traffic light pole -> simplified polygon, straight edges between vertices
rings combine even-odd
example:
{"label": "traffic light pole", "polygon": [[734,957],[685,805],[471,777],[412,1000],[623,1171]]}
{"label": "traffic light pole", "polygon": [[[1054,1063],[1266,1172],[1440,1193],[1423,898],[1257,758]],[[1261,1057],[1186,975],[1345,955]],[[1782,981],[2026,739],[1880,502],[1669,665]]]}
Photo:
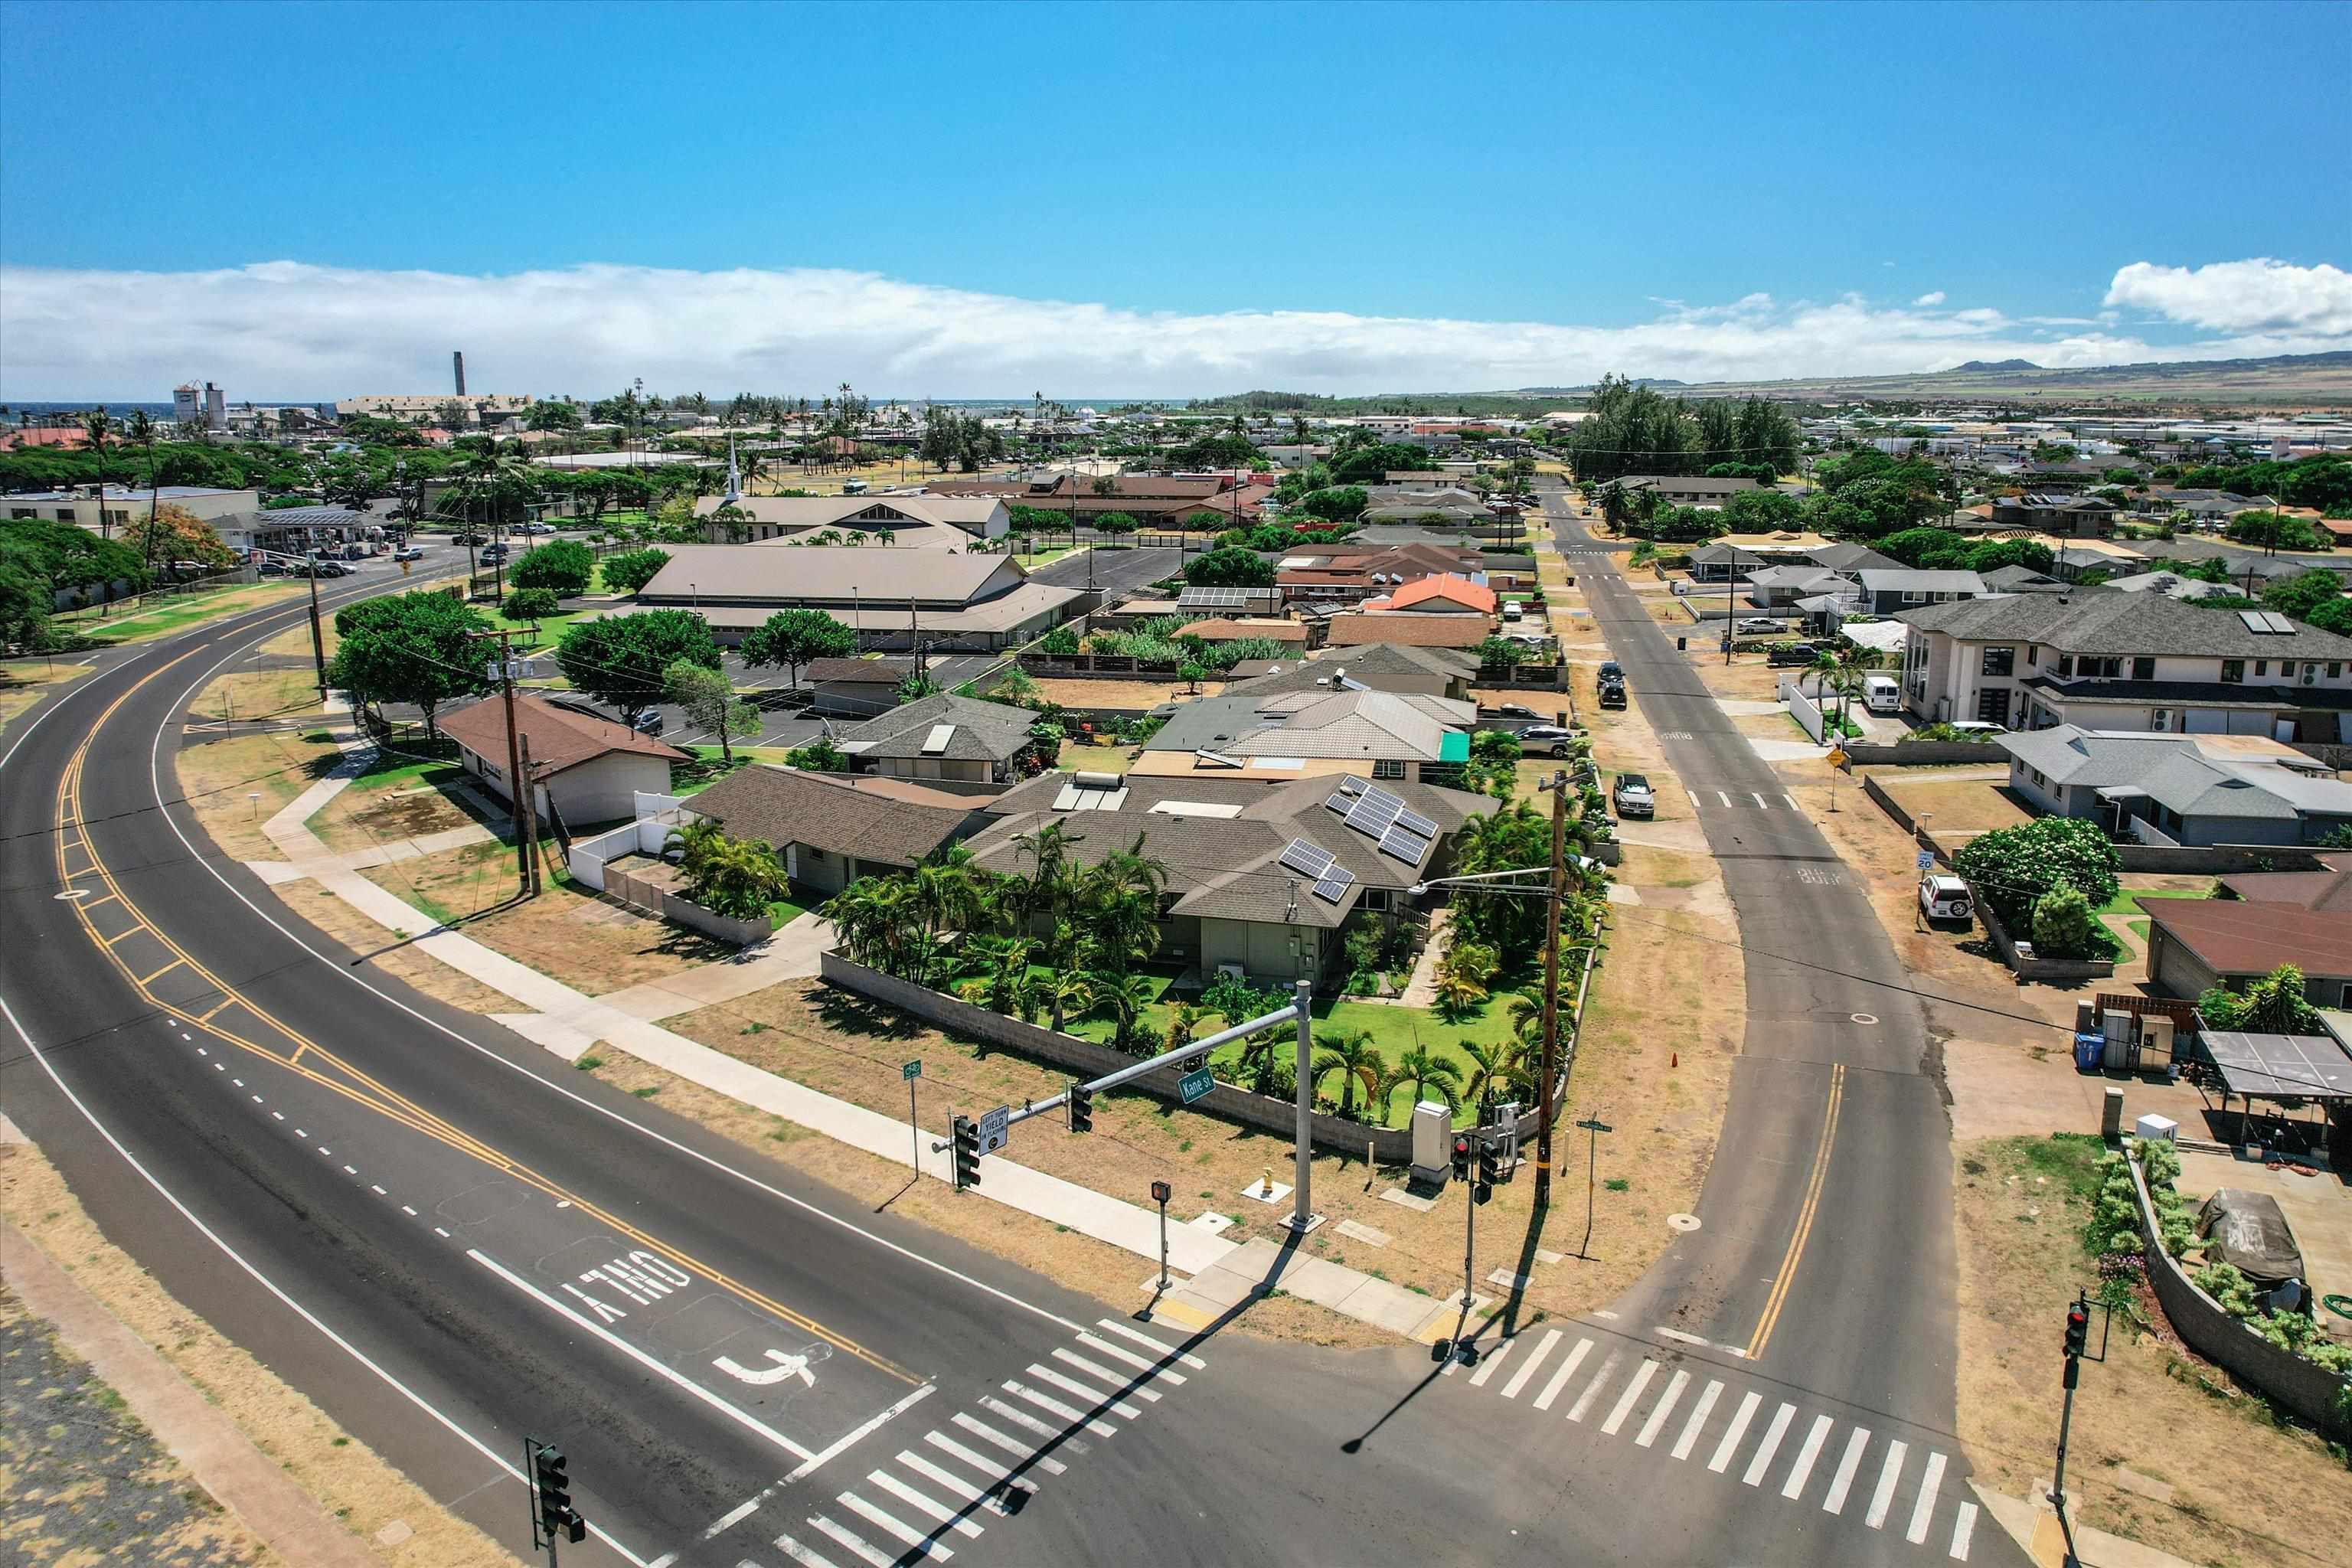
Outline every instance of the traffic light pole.
{"label": "traffic light pole", "polygon": [[[2079,1291],[2076,1301],[2069,1305],[2064,1337],[2063,1400],[2052,1489],[2048,1496],[2058,1521],[2064,1542],[2063,1568],[2080,1568],[2067,1512],[2063,1482],[2073,1405],[2079,1380],[2079,1366],[2087,1352],[2088,1298]],[[2104,1360],[2105,1338],[2103,1343],[2099,1360]]]}

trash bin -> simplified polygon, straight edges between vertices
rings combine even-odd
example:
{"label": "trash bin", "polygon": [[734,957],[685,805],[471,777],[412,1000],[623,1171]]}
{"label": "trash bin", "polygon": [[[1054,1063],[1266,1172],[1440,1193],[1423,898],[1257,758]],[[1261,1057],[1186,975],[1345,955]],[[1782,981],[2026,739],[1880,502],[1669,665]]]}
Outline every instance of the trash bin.
{"label": "trash bin", "polygon": [[2105,1044],[2105,1035],[2095,1032],[2078,1032],[2074,1037],[2074,1056],[2078,1070],[2086,1072],[2098,1071],[2101,1068]]}
{"label": "trash bin", "polygon": [[1678,651],[1686,650],[1687,640],[1686,637],[1676,637],[1676,647]]}

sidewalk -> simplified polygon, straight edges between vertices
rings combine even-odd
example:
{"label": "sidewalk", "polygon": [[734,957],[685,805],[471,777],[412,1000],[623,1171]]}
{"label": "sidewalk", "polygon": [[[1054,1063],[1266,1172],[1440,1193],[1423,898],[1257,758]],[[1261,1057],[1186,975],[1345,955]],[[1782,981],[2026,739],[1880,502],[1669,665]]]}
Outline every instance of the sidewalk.
{"label": "sidewalk", "polygon": [[[409,933],[409,949],[431,956],[519,1004],[523,1011],[490,1016],[570,1063],[601,1042],[706,1089],[896,1164],[916,1164],[916,1149],[905,1121],[813,1090],[659,1026],[646,1016],[667,1016],[814,972],[816,951],[831,926],[810,914],[770,940],[771,952],[748,963],[719,965],[597,998],[587,995],[436,921],[366,878],[315,836],[307,822],[362,770],[361,742],[344,742],[350,759],[266,822],[263,833],[287,855],[288,864],[393,933]],[[1262,1240],[1241,1246],[1185,1224],[1168,1229],[1170,1270],[1192,1276],[1160,1297],[1154,1310],[1202,1327],[1252,1294],[1279,1289],[1409,1338],[1450,1330],[1459,1307]],[[991,1154],[982,1160],[978,1195],[1160,1263],[1161,1229],[1155,1212]],[[923,1138],[918,1170],[940,1181],[951,1180],[949,1155]]]}

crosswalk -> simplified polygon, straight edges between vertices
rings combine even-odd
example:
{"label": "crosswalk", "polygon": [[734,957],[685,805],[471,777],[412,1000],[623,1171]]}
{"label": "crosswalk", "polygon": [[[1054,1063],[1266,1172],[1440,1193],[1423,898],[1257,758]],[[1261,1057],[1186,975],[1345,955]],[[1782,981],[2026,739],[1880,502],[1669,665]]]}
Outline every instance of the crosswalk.
{"label": "crosswalk", "polygon": [[[959,1543],[979,1539],[991,1521],[1016,1513],[1045,1481],[1059,1476],[1160,1400],[1206,1364],[1200,1357],[1120,1321],[1106,1318],[978,1399],[973,1408],[958,1412],[800,1523],[773,1538],[774,1548],[800,1568],[880,1568],[952,1560]],[[738,1568],[769,1568],[747,1557]]]}
{"label": "crosswalk", "polygon": [[1785,810],[1800,812],[1803,809],[1789,792],[1716,789],[1696,790],[1685,785],[1685,792],[1695,813],[1711,810]]}
{"label": "crosswalk", "polygon": [[[1757,1388],[1742,1388],[1737,1376],[1717,1376],[1705,1364],[1684,1365],[1635,1342],[1613,1342],[1568,1328],[1528,1331],[1485,1351],[1467,1385],[1684,1462],[1698,1462],[1716,1476],[1736,1476],[1739,1485],[1841,1518],[1856,1507],[1864,1526],[1966,1562],[1978,1521],[1978,1506],[1946,1485],[1948,1456],[1884,1434]],[[1554,1406],[1573,1390],[1563,1411]]]}

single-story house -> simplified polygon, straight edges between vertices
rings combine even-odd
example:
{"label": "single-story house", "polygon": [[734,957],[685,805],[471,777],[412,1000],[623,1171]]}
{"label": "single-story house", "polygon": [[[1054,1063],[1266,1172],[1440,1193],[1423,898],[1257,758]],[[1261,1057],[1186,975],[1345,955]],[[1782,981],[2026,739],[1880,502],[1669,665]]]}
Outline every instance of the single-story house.
{"label": "single-story house", "polygon": [[1454,614],[1426,614],[1402,612],[1357,612],[1332,616],[1328,624],[1328,644],[1334,647],[1349,647],[1373,644],[1395,644],[1411,647],[1465,649],[1477,647],[1493,631],[1486,616]]}
{"label": "single-story house", "polygon": [[1843,574],[1852,574],[1866,569],[1885,570],[1901,568],[1903,563],[1861,544],[1842,542],[1803,547],[1799,553],[1816,565]]}
{"label": "single-story house", "polygon": [[1347,681],[1370,689],[1468,700],[1480,667],[1472,657],[1446,649],[1419,647],[1399,644],[1373,644],[1324,654],[1311,659],[1265,661],[1262,667],[1235,667],[1224,696],[1255,695],[1305,690],[1348,689]]}
{"label": "single-story house", "polygon": [[1498,597],[1493,588],[1450,572],[1419,579],[1383,595],[1364,601],[1366,610],[1491,616],[1497,612]]}
{"label": "single-story house", "polygon": [[1816,596],[1837,597],[1853,594],[1854,582],[1834,571],[1813,565],[1776,565],[1759,570],[1748,576],[1748,603],[1755,607],[1774,608],[1794,605],[1801,600]]}
{"label": "single-story house", "polygon": [[2175,996],[2192,999],[2217,984],[2238,990],[2284,964],[2293,964],[2305,973],[2305,997],[2315,1005],[2333,1009],[2352,1008],[2352,921],[2340,912],[2228,900],[2149,900],[2148,970],[2153,982]]}
{"label": "single-story house", "polygon": [[1764,488],[1753,478],[1717,478],[1678,476],[1627,476],[1616,481],[1628,497],[1645,490],[1655,495],[1662,503],[1717,510],[1736,495]]}
{"label": "single-story house", "polygon": [[1466,819],[1496,809],[1491,797],[1447,788],[1371,778],[1360,768],[1276,784],[1232,775],[1152,776],[1049,773],[1026,782],[988,804],[994,821],[968,846],[979,866],[1008,874],[1027,874],[1034,860],[1020,840],[1055,822],[1066,824],[1069,853],[1087,864],[1142,841],[1142,852],[1168,868],[1157,958],[1184,963],[1204,981],[1227,973],[1273,984],[1334,979],[1347,929],[1368,920],[1393,921],[1416,905],[1411,888],[1451,868],[1453,841]]}
{"label": "single-story house", "polygon": [[1973,571],[1898,569],[1864,569],[1856,574],[1864,605],[1871,614],[1891,615],[1929,605],[1979,598],[1988,593],[1982,579]]}
{"label": "single-story house", "polygon": [[[863,534],[874,542],[866,548],[930,548],[961,550],[978,541],[1002,539],[1009,529],[1009,510],[997,498],[928,495],[796,497],[703,497],[694,504],[697,515],[706,520],[705,539],[711,543],[805,540],[830,531],[838,535]],[[724,505],[749,516],[730,525],[709,520]]]}
{"label": "single-story house", "polygon": [[718,642],[732,646],[780,608],[804,607],[823,610],[853,629],[863,647],[908,647],[917,637],[935,648],[984,651],[1025,644],[1065,618],[1083,591],[1034,582],[1017,563],[1005,556],[880,546],[802,545],[774,540],[766,543],[668,545],[670,559],[636,595],[636,606],[690,608],[702,616]]}
{"label": "single-story house", "polygon": [[2263,845],[2314,845],[2352,822],[2352,784],[2335,780],[2322,763],[2275,741],[2254,735],[2156,734],[2145,731],[2102,731],[2068,725],[1997,736],[1997,744],[2011,757],[2011,789],[2042,812],[2097,821],[2111,837],[2162,846]]}
{"label": "single-story house", "polygon": [[[544,815],[551,805],[569,827],[633,816],[636,793],[666,794],[670,786],[670,763],[690,760],[686,753],[625,726],[569,705],[538,697],[519,695],[515,700],[517,726],[528,755],[527,770],[537,787],[534,805]],[[511,800],[508,727],[503,699],[487,698],[441,717],[437,728],[460,746],[462,767],[500,798]]]}
{"label": "single-story house", "polygon": [[1787,563],[1784,558],[1761,554],[1744,548],[1717,542],[1708,543],[1691,552],[1689,571],[1694,581],[1717,583],[1746,578],[1771,565]]}
{"label": "single-story house", "polygon": [[811,660],[801,671],[803,683],[814,688],[813,710],[829,715],[866,718],[898,705],[898,690],[915,668],[912,657],[879,658],[826,658]]}
{"label": "single-story house", "polygon": [[2087,573],[2097,572],[2105,574],[2110,577],[2137,572],[2147,566],[2152,557],[2121,548],[2093,548],[2072,546],[2055,552],[2053,572],[2069,584],[2079,582]]}
{"label": "single-story house", "polygon": [[1419,693],[1356,689],[1336,682],[1333,688],[1234,692],[1182,703],[1131,763],[1131,773],[1160,775],[1201,773],[1281,780],[1359,770],[1382,781],[1451,782],[1469,758],[1469,731],[1476,722],[1475,704]]}
{"label": "single-story house", "polygon": [[2352,917],[2352,851],[2322,863],[2329,869],[2301,872],[2251,872],[2220,878],[2221,896],[2252,903],[2285,905],[2306,910],[2334,911]]}
{"label": "single-story house", "polygon": [[2210,597],[2240,594],[2242,585],[2209,582],[2200,578],[2185,577],[2175,572],[2158,571],[2109,579],[2105,585],[2121,592],[2158,592],[2176,599],[2189,601]]}
{"label": "single-story house", "polygon": [[1022,760],[1032,751],[1034,713],[1012,705],[938,693],[840,730],[836,741],[856,769],[902,778],[986,784],[1008,784],[1022,774]]}
{"label": "single-story house", "polygon": [[1989,594],[2001,595],[2029,593],[2064,593],[2069,585],[2057,578],[2021,564],[2011,564],[1979,574]]}
{"label": "single-story house", "polygon": [[1186,586],[1172,603],[1160,601],[1156,610],[1131,599],[1121,609],[1142,608],[1146,614],[1154,615],[1174,612],[1252,616],[1276,616],[1282,613],[1284,595],[1279,587],[1206,586]]}
{"label": "single-story house", "polygon": [[988,823],[980,800],[962,800],[915,788],[925,799],[904,799],[888,788],[898,780],[844,777],[762,763],[745,768],[690,798],[684,810],[716,822],[730,837],[766,840],[782,855],[795,890],[828,897],[861,876],[908,869]]}

